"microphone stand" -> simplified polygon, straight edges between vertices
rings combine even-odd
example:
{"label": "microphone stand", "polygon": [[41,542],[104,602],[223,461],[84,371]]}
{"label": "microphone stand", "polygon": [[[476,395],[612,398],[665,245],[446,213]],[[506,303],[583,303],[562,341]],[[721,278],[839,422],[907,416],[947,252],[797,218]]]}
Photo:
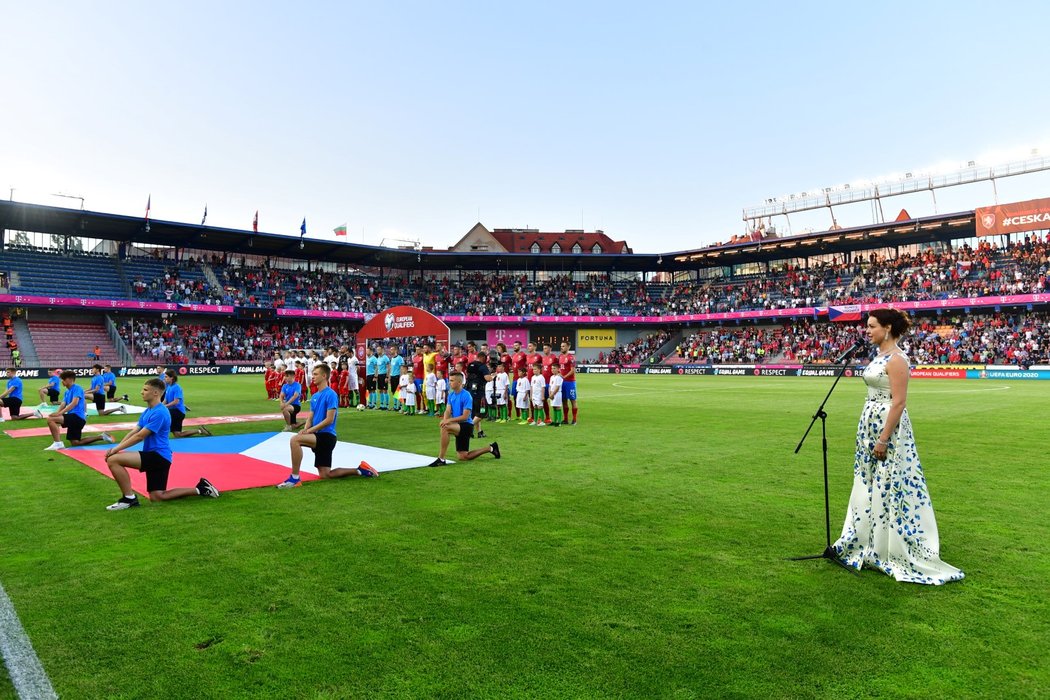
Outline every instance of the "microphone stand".
{"label": "microphone stand", "polygon": [[863,344],[857,343],[846,352],[839,360],[842,365],[826,396],[813,416],[811,422],[794,451],[798,454],[817,420],[821,420],[824,493],[826,547],[821,554],[793,557],[788,560],[795,561],[818,559],[825,559],[856,575],[858,572],[843,562],[831,546],[830,531],[830,511],[828,469],[828,446],[826,430],[826,424],[827,414],[825,410],[825,406],[849,365],[848,360]]}

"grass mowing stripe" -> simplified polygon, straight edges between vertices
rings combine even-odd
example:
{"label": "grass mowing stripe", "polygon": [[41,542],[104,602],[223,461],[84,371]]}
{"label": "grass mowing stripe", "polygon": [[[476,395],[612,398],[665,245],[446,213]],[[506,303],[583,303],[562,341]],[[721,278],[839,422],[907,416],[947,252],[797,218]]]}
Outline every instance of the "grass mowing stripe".
{"label": "grass mowing stripe", "polygon": [[10,680],[19,697],[25,700],[45,700],[58,697],[53,689],[50,681],[23,628],[12,603],[0,582],[0,654],[8,671]]}
{"label": "grass mowing stripe", "polygon": [[[117,497],[115,483],[59,454],[41,452],[48,438],[0,439],[0,576],[57,691],[64,697],[274,697],[501,697],[1046,697],[1050,673],[1043,660],[1050,628],[1045,582],[1050,579],[1050,522],[1045,517],[1050,480],[1044,443],[1047,386],[1039,382],[954,383],[955,387],[1009,386],[1011,390],[943,396],[949,385],[935,380],[912,382],[909,406],[941,533],[943,559],[967,572],[966,581],[936,589],[898,583],[873,571],[851,576],[823,562],[787,562],[782,559],[823,549],[824,520],[819,438],[797,455],[791,453],[831,382],[826,378],[581,376],[581,424],[559,429],[485,424],[505,456],[442,469],[412,470],[377,479],[312,484],[287,492],[264,488],[110,513],[103,508]],[[828,405],[833,537],[837,535],[850,493],[855,430],[865,391],[860,381],[841,383]],[[372,412],[340,411],[340,438],[431,455],[438,441],[436,420]],[[185,377],[195,416],[268,412],[258,377]],[[219,426],[220,435],[280,429],[273,423]]]}

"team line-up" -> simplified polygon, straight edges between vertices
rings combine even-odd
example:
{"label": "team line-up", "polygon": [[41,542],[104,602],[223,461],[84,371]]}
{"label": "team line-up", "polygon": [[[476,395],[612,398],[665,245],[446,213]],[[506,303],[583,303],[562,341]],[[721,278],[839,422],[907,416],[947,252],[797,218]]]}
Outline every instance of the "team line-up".
{"label": "team line-up", "polygon": [[[561,355],[554,356],[548,344],[541,355],[530,342],[526,353],[516,341],[511,354],[501,342],[491,352],[485,342],[478,348],[472,341],[446,355],[442,342],[417,344],[409,367],[395,345],[374,346],[365,363],[365,396],[360,395],[358,372],[361,364],[354,353],[337,356],[333,347],[322,361],[315,352],[305,361],[289,352],[268,363],[265,381],[269,399],[280,401],[286,431],[297,431],[290,441],[291,473],[277,488],[299,487],[304,447],[314,452],[314,467],[322,480],[355,476],[375,478],[380,472],[363,460],[357,467],[332,467],[338,409],[356,404],[359,411],[368,408],[440,417],[440,450],[431,467],[445,466],[448,447],[454,439],[457,459],[467,462],[488,453],[501,458],[498,442],[471,451],[470,439],[485,436],[481,426],[486,417],[504,423],[511,421],[508,401],[512,401],[520,425],[576,425],[578,414],[574,358],[567,343],[561,343]],[[126,411],[126,407],[106,408],[107,400],[116,398],[116,378],[109,365],[94,365],[88,391],[76,383],[76,372],[56,370],[38,393],[58,408],[45,418],[53,441],[45,450],[62,449],[61,429],[72,447],[103,441],[111,445],[104,456],[122,496],[106,509],[121,510],[140,506],[128,470],[144,472],[149,500],[162,501],[194,496],[219,498],[219,490],[202,476],[195,487],[167,488],[173,455],[168,435],[183,438],[212,435],[204,426],[185,432],[186,400],[175,370],[157,366],[158,375],[144,382],[140,395],[146,407],[134,429],[118,442],[107,433],[84,438],[89,394],[100,416]],[[24,387],[14,368],[7,369],[8,382],[0,400],[13,421],[44,417],[39,410],[21,414]],[[308,390],[311,412],[309,419],[299,423],[297,419]],[[313,365],[306,383],[306,362]],[[127,449],[142,442],[140,452]]]}

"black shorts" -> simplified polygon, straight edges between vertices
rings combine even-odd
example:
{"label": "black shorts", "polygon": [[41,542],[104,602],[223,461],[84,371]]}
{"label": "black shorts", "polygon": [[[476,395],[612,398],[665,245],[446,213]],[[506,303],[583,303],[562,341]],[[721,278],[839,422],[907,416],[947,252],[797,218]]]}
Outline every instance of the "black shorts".
{"label": "black shorts", "polygon": [[376,391],[376,382],[374,376],[366,376],[366,387],[367,391],[372,392]]}
{"label": "black shorts", "polygon": [[294,405],[294,404],[290,406],[291,410],[290,419],[290,424],[295,424],[297,420],[297,417],[301,409],[301,405]]}
{"label": "black shorts", "polygon": [[377,389],[380,391],[388,391],[388,377],[381,375],[377,377],[378,382],[377,385]]}
{"label": "black shorts", "polygon": [[163,491],[167,490],[167,485],[171,462],[165,459],[155,451],[144,451],[140,453],[141,459],[141,464],[140,471],[145,472],[147,480],[146,492]]}
{"label": "black shorts", "polygon": [[12,417],[20,414],[22,403],[22,399],[19,399],[11,397],[5,397],[2,401],[2,405],[8,408]]}
{"label": "black shorts", "polygon": [[47,392],[50,402],[57,402],[59,399],[59,391],[54,388],[48,387]]}
{"label": "black shorts", "polygon": [[86,424],[86,420],[77,415],[67,414],[62,415],[64,425],[66,429],[66,438],[71,441],[80,440],[82,437],[82,430]]}
{"label": "black shorts", "polygon": [[95,392],[94,395],[94,403],[97,410],[100,413],[105,410],[106,404],[106,395],[102,392]]}
{"label": "black shorts", "polygon": [[315,468],[331,468],[332,464],[333,452],[337,442],[336,436],[330,433],[315,433],[316,445],[313,449],[314,455],[314,464]]}
{"label": "black shorts", "polygon": [[111,385],[107,391],[107,399],[115,399],[116,389],[115,385]]}
{"label": "black shorts", "polygon": [[455,444],[457,452],[465,452],[470,450],[470,441],[473,436],[473,424],[462,422],[458,424],[460,428],[459,432],[456,436]]}
{"label": "black shorts", "polygon": [[472,394],[472,416],[477,417],[486,415],[483,410],[484,404],[481,394]]}
{"label": "black shorts", "polygon": [[183,431],[183,422],[185,418],[185,413],[173,408],[169,410],[171,421],[170,430],[174,433]]}

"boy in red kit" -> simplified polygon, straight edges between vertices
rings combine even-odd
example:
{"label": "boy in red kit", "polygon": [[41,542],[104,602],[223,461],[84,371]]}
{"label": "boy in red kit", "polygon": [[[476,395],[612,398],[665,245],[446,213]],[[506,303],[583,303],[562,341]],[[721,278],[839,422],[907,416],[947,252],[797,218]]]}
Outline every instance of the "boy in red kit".
{"label": "boy in red kit", "polygon": [[[566,425],[574,426],[577,422],[578,409],[577,404],[577,391],[575,373],[575,358],[569,351],[569,343],[563,342],[560,347],[561,353],[558,358],[560,372],[563,379],[562,391]],[[570,404],[571,406],[571,422],[570,419]]]}
{"label": "boy in red kit", "polygon": [[[306,372],[304,364],[302,360],[297,360],[295,363],[295,371],[294,378],[295,382],[299,383],[301,388],[306,386]],[[301,400],[308,400],[309,396],[304,392]]]}

